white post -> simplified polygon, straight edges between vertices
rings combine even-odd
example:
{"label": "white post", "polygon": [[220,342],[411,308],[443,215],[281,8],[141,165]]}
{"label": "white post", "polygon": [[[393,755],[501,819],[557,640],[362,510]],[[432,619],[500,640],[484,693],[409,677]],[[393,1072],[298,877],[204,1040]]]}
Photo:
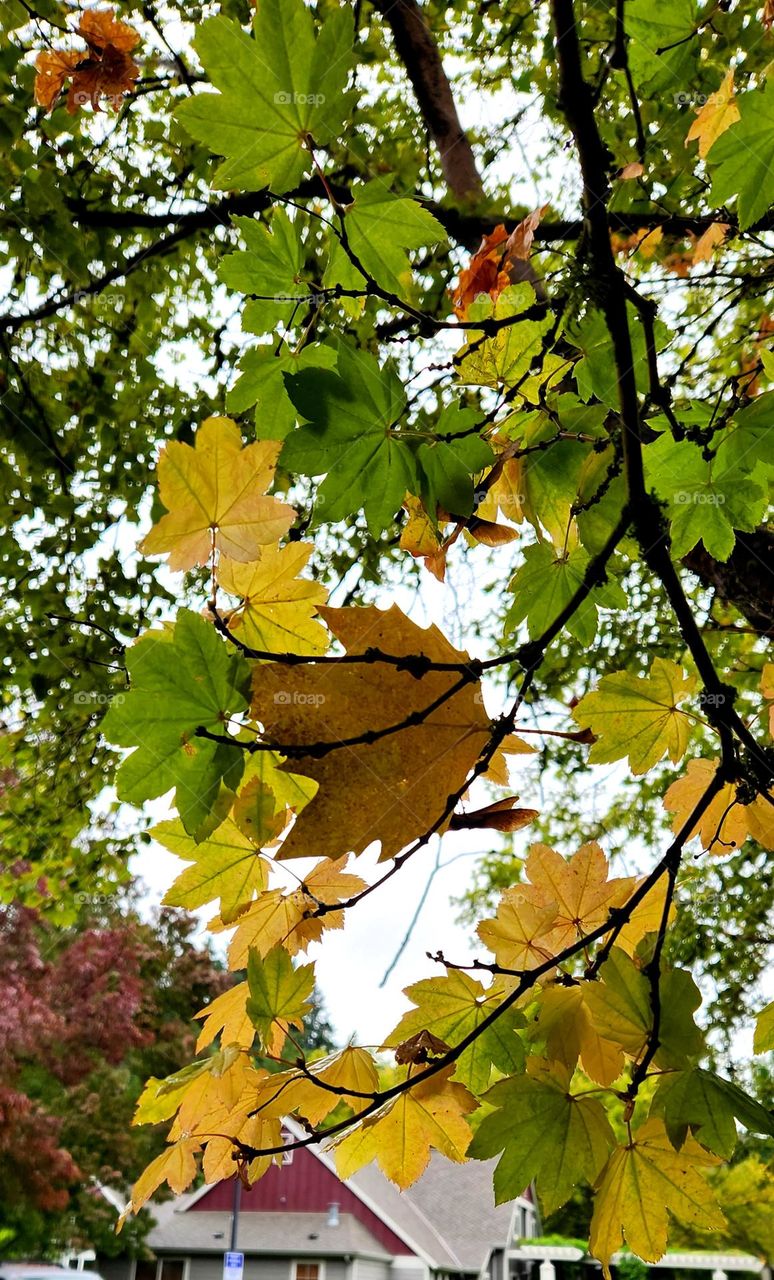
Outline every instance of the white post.
{"label": "white post", "polygon": [[[554,1265],[552,1261],[548,1259],[544,1259],[540,1265],[539,1272],[540,1280],[556,1280],[556,1273]],[[713,1280],[717,1280],[717,1278],[713,1278]]]}
{"label": "white post", "polygon": [[712,1280],[728,1280],[726,1272],[719,1268],[713,1271],[712,1276]]}

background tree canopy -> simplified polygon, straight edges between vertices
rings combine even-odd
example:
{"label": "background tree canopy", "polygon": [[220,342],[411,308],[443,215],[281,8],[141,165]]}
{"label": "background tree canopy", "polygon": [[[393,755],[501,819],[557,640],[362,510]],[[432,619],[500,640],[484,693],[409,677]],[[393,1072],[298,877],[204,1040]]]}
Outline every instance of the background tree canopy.
{"label": "background tree canopy", "polygon": [[[110,893],[124,881],[142,817],[118,808],[175,793],[176,816],[155,829],[158,840],[188,863],[167,901],[191,909],[219,898],[232,969],[248,971],[205,1022],[191,1085],[143,1095],[143,1118],[174,1121],[169,1146],[134,1188],[137,1208],[164,1178],[178,1191],[194,1176],[201,1149],[205,1177],[260,1176],[277,1151],[280,1109],[301,1109],[315,1139],[334,1136],[342,1172],[373,1158],[405,1186],[435,1145],[453,1158],[503,1153],[494,1189],[504,1199],[535,1178],[547,1213],[564,1204],[578,1181],[597,1186],[591,1245],[605,1263],[623,1238],[645,1257],[666,1243],[666,1213],[647,1231],[632,1187],[666,1169],[660,1204],[707,1232],[723,1229],[703,1174],[734,1149],[735,1117],[752,1133],[771,1133],[771,1113],[719,1071],[745,1016],[760,1010],[772,899],[772,667],[765,650],[774,625],[769,514],[774,369],[769,312],[774,156],[771,7],[725,0],[553,0],[549,3],[248,3],[73,5],[13,0],[3,6],[2,421],[3,580],[2,897],[66,927],[76,919],[77,893]],[[344,860],[378,840],[390,876],[447,828],[492,832],[492,848],[464,905],[488,954],[474,979],[439,952],[439,972],[408,989],[415,1007],[385,1039],[396,1058],[380,1085],[372,1055],[353,1046],[313,1069],[293,1041],[307,1014],[313,967],[293,959],[372,890]],[[444,579],[444,635],[373,605]],[[227,1113],[234,1144],[207,1142],[204,1106],[226,1107],[215,1081],[236,1078],[262,1115]],[[554,1124],[539,1167],[517,1138],[539,1114]],[[277,861],[322,858],[289,893],[276,886]],[[771,1048],[771,1008],[759,1020],[755,1048]],[[573,1180],[555,1177],[556,1150],[572,1156]],[[249,1057],[255,1051],[285,1068],[284,1082]],[[413,1154],[395,1146],[399,1126],[414,1131]]]}

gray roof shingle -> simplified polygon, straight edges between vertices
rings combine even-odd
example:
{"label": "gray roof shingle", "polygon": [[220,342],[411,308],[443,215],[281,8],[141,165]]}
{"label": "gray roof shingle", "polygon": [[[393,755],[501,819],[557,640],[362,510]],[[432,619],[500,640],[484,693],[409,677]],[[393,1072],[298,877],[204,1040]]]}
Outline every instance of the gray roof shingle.
{"label": "gray roof shingle", "polygon": [[[383,1247],[352,1214],[341,1214],[338,1227],[330,1227],[325,1213],[268,1212],[240,1214],[239,1223],[238,1246],[241,1251],[319,1257],[353,1254],[384,1259],[390,1258]],[[149,1232],[148,1243],[152,1249],[190,1253],[203,1252],[221,1252],[228,1247],[231,1214],[226,1211],[207,1211],[185,1212],[179,1202],[173,1203],[171,1212],[162,1213],[159,1205],[155,1210],[157,1225]]]}

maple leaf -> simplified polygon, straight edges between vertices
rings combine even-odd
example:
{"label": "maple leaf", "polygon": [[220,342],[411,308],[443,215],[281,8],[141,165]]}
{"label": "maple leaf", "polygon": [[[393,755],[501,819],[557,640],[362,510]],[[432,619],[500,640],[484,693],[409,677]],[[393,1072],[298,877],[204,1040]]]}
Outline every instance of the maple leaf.
{"label": "maple leaf", "polygon": [[672,1213],[682,1221],[705,1230],[721,1229],[726,1221],[703,1172],[721,1162],[718,1158],[709,1154],[689,1137],[679,1152],[672,1146],[663,1123],[657,1119],[649,1119],[637,1132],[628,1144],[618,1147],[610,1157],[598,1185],[590,1232],[590,1250],[601,1262],[609,1280],[611,1257],[625,1239],[633,1252],[647,1262],[657,1262],[666,1252],[668,1213]]}
{"label": "maple leaf", "polygon": [[560,949],[555,945],[552,928],[557,912],[557,905],[552,902],[536,906],[524,900],[517,887],[502,894],[495,918],[482,920],[477,926],[477,934],[486,947],[495,954],[498,965],[518,972],[538,967],[554,956]]}
{"label": "maple leaf", "polygon": [[734,69],[730,68],[717,91],[709,95],[706,102],[698,112],[686,137],[685,145],[692,141],[698,141],[698,154],[704,160],[714,143],[727,129],[741,119],[739,110],[734,99]]}
{"label": "maple leaf", "polygon": [[262,959],[255,949],[250,951],[248,959],[248,978],[249,994],[247,1012],[255,1027],[263,1047],[270,1056],[280,1052],[291,1026],[303,1027],[303,1018],[311,1011],[310,999],[314,986],[314,966],[310,964],[294,968],[291,958],[283,947],[277,945]]}
{"label": "maple leaf", "polygon": [[599,844],[594,841],[585,844],[568,860],[545,844],[535,844],[530,848],[524,871],[530,883],[513,887],[513,894],[537,909],[553,906],[554,916],[551,928],[552,945],[559,951],[592,931],[606,921],[612,908],[621,906],[632,893],[636,880],[632,877],[609,879],[609,864]]}
{"label": "maple leaf", "polygon": [[375,1159],[385,1176],[402,1188],[406,1188],[419,1178],[428,1165],[431,1148],[436,1149],[453,1162],[463,1163],[472,1133],[464,1116],[476,1108],[477,1102],[463,1085],[451,1082],[452,1065],[421,1081],[409,1091],[384,1104],[378,1111],[364,1120],[333,1146],[333,1152],[339,1177],[345,1179]]}
{"label": "maple leaf", "polygon": [[[220,916],[224,923],[230,923],[250,904],[255,893],[265,889],[268,881],[268,863],[260,857],[254,842],[245,835],[231,818],[227,817],[209,837],[198,843],[186,831],[179,819],[163,822],[152,829],[151,833],[156,840],[171,852],[192,864],[182,872],[167,891],[162,901],[164,905],[193,909],[220,897]],[[275,830],[278,834],[284,824],[283,819],[277,817]]]}
{"label": "maple leaf", "polygon": [[258,650],[307,654],[322,653],[328,646],[328,634],[316,618],[317,606],[325,601],[328,593],[322,584],[297,576],[305,566],[314,548],[310,544],[295,542],[283,547],[264,546],[257,562],[245,564],[222,556],[217,573],[219,586],[229,594],[242,597],[242,603],[228,614],[228,627],[242,643]]}
{"label": "maple leaf", "polygon": [[133,1187],[130,1201],[122,1213],[118,1221],[117,1230],[120,1230],[129,1213],[136,1213],[165,1181],[173,1192],[180,1194],[190,1185],[196,1174],[196,1162],[195,1155],[201,1148],[201,1142],[197,1138],[184,1137],[170,1146],[160,1155],[150,1163]]}
{"label": "maple leaf", "polygon": [[373,1095],[378,1088],[379,1080],[373,1057],[364,1049],[349,1044],[343,1049],[306,1065],[304,1071],[294,1069],[270,1074],[253,1093],[252,1110],[264,1117],[282,1117],[291,1113],[301,1114],[311,1125],[318,1125],[342,1102],[356,1110],[361,1109],[368,1098],[361,1095]]}
{"label": "maple leaf", "polygon": [[149,631],[127,650],[126,663],[132,684],[129,693],[113,700],[101,727],[106,738],[120,746],[137,748],[120,765],[116,777],[119,797],[138,804],[175,787],[177,807],[186,830],[197,835],[218,800],[222,777],[234,764],[234,750],[195,735],[198,727],[220,732],[229,719],[247,707],[242,692],[248,671],[245,662],[232,652],[211,625],[195,612],[180,609],[173,629]]}
{"label": "maple leaf", "polygon": [[509,269],[515,261],[528,261],[536,230],[550,205],[546,204],[533,210],[520,221],[508,237],[506,242],[503,263],[504,269],[510,273]]}
{"label": "maple leaf", "polygon": [[36,74],[34,89],[35,101],[47,111],[52,109],[61,93],[66,79],[70,77],[84,56],[79,51],[44,50],[39,53],[35,62]]}
{"label": "maple leaf", "polygon": [[196,33],[195,48],[217,93],[191,95],[177,107],[176,114],[189,134],[226,159],[215,174],[214,185],[221,189],[258,190],[267,186],[280,193],[293,188],[313,162],[307,142],[311,136],[323,148],[338,138],[353,98],[346,90],[352,59],[353,24],[350,7],[341,5],[329,15],[316,36],[312,14],[302,0],[260,0],[253,21],[254,38],[250,38],[237,23],[221,15],[203,22]]}
{"label": "maple leaf", "polygon": [[488,294],[493,300],[510,282],[510,278],[501,266],[505,244],[509,237],[504,224],[499,224],[492,232],[484,236],[478,250],[472,257],[467,267],[462,270],[452,299],[455,312],[460,319],[466,319],[469,305],[482,294]]}
{"label": "maple leaf", "polygon": [[249,996],[248,982],[243,981],[224,992],[195,1014],[196,1018],[205,1020],[197,1041],[196,1048],[198,1053],[212,1043],[217,1035],[221,1034],[221,1042],[225,1045],[233,1043],[249,1049],[255,1040],[255,1028],[247,1012],[247,1003]]}
{"label": "maple leaf", "polygon": [[698,263],[710,261],[716,249],[723,243],[730,228],[728,224],[721,222],[713,222],[695,243],[692,258],[694,263]]}
{"label": "maple leaf", "polygon": [[[587,984],[584,989],[584,998],[597,1032],[606,1039],[620,1046],[630,1058],[637,1060],[648,1043],[654,1020],[650,983],[631,958],[618,947],[613,947],[608,958],[600,968],[600,980]],[[660,980],[661,1004],[658,1045],[654,1061],[665,1067],[682,1066],[701,1053],[704,1046],[703,1035],[694,1023],[693,1014],[701,1002],[701,995],[688,971],[674,969],[662,972]]]}
{"label": "maple leaf", "polygon": [[295,510],[265,493],[273,478],[281,443],[263,440],[243,447],[240,429],[231,419],[211,416],[202,423],[196,434],[194,447],[173,440],[164,447],[158,462],[159,495],[167,511],[139,544],[143,555],[169,553],[169,568],[179,570],[210,562],[214,549],[242,563],[259,559],[263,547],[285,535],[295,519]]}
{"label": "maple leaf", "polygon": [[[275,890],[264,892],[240,918],[229,948],[229,963],[232,970],[244,967],[250,948],[265,956],[273,947],[280,945],[291,955],[305,949],[311,941],[319,941],[325,929],[341,929],[344,922],[344,911],[328,911],[324,916],[316,917],[310,914],[321,903],[332,904],[353,896],[365,888],[365,882],[358,876],[345,872],[347,858],[336,861],[324,859],[305,877],[299,888],[288,894]],[[214,922],[210,927],[216,932],[222,927],[222,922]]]}
{"label": "maple leaf", "polygon": [[426,568],[441,582],[445,580],[447,547],[437,524],[426,511],[421,499],[408,495],[402,504],[407,513],[407,519],[402,529],[399,546],[417,559],[421,558]]}
{"label": "maple leaf", "polygon": [[[423,1032],[428,1032],[447,1048],[456,1045],[476,1028],[502,1001],[504,994],[502,987],[495,984],[487,988],[464,972],[451,970],[447,975],[420,981],[406,988],[405,993],[417,1007],[407,1012],[387,1038],[383,1047],[394,1047]],[[509,1009],[464,1050],[455,1064],[454,1077],[477,1094],[487,1086],[493,1066],[504,1072],[515,1072],[522,1068],[524,1056],[523,1046],[516,1029],[524,1025],[524,1018],[516,1009]]]}
{"label": "maple leaf", "polygon": [[703,1147],[724,1158],[730,1158],[737,1144],[736,1118],[751,1132],[774,1137],[774,1114],[748,1095],[736,1084],[702,1068],[693,1067],[687,1070],[665,1074],[660,1079],[651,1104],[650,1115],[662,1117],[673,1146],[678,1150],[682,1147],[689,1129]]}
{"label": "maple leaf", "polygon": [[755,1055],[774,1049],[774,1001],[772,1001],[757,1015],[753,1046]]}
{"label": "maple leaf", "polygon": [[655,765],[666,752],[673,763],[680,760],[687,747],[693,718],[678,709],[678,704],[693,692],[696,678],[687,674],[673,661],[655,657],[648,676],[639,677],[623,671],[604,676],[596,689],[583,697],[573,710],[573,717],[581,727],[591,729],[597,738],[589,753],[590,763],[608,763],[628,756],[633,774],[642,774]]}
{"label": "maple leaf", "polygon": [[542,988],[539,999],[539,1009],[533,1031],[539,1040],[545,1039],[547,1056],[551,1059],[563,1063],[572,1070],[579,1059],[586,1074],[599,1085],[608,1086],[620,1075],[624,1065],[624,1053],[619,1045],[601,1035],[595,1025],[585,999],[585,988],[581,986],[546,985]]}
{"label": "maple leaf", "polygon": [[[409,721],[460,682],[458,672],[429,670],[421,679],[390,664],[344,662],[339,666],[293,668],[265,662],[254,670],[252,708],[272,741],[296,745],[332,743],[406,722],[406,728],[372,742],[355,745],[317,757],[313,753],[290,760],[282,768],[316,779],[320,790],[300,814],[278,852],[283,859],[320,854],[335,858],[348,851],[361,852],[373,842],[381,842],[381,859],[392,857],[439,818],[439,784],[447,796],[461,787],[489,737],[489,720],[474,680],[446,699],[418,725]],[[368,607],[335,609],[320,607],[322,617],[350,654],[360,654],[373,647],[395,655],[425,655],[433,661],[466,663],[468,655],[454,648],[434,626],[423,631],[395,606],[386,611]],[[341,786],[342,760],[346,761],[346,787]]]}
{"label": "maple leaf", "polygon": [[[737,782],[726,782],[688,833],[687,840],[698,834],[705,850],[721,856],[742,845],[749,835],[767,849],[774,850],[774,806],[766,796],[758,795],[752,804],[746,804],[737,799]],[[670,785],[663,799],[664,809],[675,814],[671,828],[676,832],[681,829],[708,788],[719,766],[718,759],[695,758],[688,762],[686,773]]]}
{"label": "maple leaf", "polygon": [[67,100],[67,112],[73,114],[88,100],[97,111],[99,98],[104,98],[117,109],[124,94],[132,91],[140,68],[128,55],[139,41],[140,35],[134,28],[116,19],[113,9],[87,11],[81,15],[77,32],[87,41],[88,52],[52,50],[40,52],[36,61],[35,100],[48,111],[52,109],[62,91],[66,79],[72,78]]}
{"label": "maple leaf", "polygon": [[528,1063],[527,1074],[499,1081],[486,1093],[486,1101],[497,1109],[481,1121],[468,1152],[476,1159],[488,1159],[502,1152],[494,1176],[495,1199],[498,1204],[513,1200],[534,1180],[545,1212],[551,1213],[564,1204],[579,1181],[595,1181],[614,1143],[614,1136],[603,1107],[597,1098],[570,1092],[571,1070],[560,1063],[531,1058]]}

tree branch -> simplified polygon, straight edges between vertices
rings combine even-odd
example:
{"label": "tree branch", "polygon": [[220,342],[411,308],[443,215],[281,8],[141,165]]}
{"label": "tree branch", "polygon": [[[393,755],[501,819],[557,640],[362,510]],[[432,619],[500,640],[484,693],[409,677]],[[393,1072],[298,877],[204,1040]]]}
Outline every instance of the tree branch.
{"label": "tree branch", "polygon": [[438,150],[445,179],[450,193],[460,202],[473,202],[483,197],[483,185],[470,142],[460,122],[451,89],[435,39],[416,0],[374,0],[374,5],[391,28],[396,50],[407,72],[425,123]]}

